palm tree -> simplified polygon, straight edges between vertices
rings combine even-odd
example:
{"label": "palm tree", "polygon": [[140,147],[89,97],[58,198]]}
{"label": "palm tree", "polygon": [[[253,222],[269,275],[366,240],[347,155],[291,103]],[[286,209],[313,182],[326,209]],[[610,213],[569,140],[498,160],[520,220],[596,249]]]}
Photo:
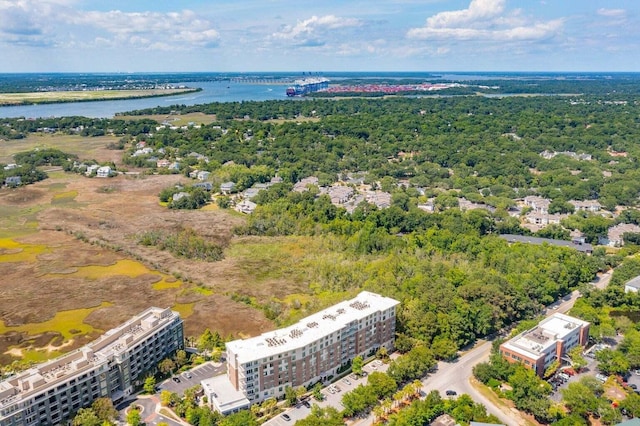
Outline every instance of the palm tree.
{"label": "palm tree", "polygon": [[392,400],[387,397],[382,401],[381,406],[383,408],[385,416],[391,411],[393,403]]}
{"label": "palm tree", "polygon": [[419,399],[423,384],[420,380],[416,379],[413,383],[415,396],[417,399],[418,397]]}
{"label": "palm tree", "polygon": [[374,423],[376,422],[383,417],[384,413],[384,408],[380,405],[378,405],[373,408],[372,412],[374,416]]}
{"label": "palm tree", "polygon": [[400,405],[400,403],[404,397],[402,390],[398,390],[398,391],[394,393],[392,397],[393,399],[393,406],[394,408]]}

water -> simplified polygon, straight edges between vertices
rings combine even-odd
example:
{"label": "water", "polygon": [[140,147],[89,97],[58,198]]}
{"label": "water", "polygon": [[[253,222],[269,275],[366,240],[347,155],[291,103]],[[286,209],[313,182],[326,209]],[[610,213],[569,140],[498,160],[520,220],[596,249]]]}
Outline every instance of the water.
{"label": "water", "polygon": [[216,81],[212,82],[188,82],[180,83],[192,87],[203,88],[200,92],[161,97],[138,99],[86,102],[75,102],[52,104],[15,106],[0,107],[0,118],[9,118],[22,117],[29,118],[75,116],[82,116],[94,118],[111,118],[117,113],[161,106],[166,106],[178,104],[191,105],[218,102],[281,100],[288,99],[285,93],[287,85],[273,84],[252,84],[227,81]]}
{"label": "water", "polygon": [[[286,99],[286,84],[255,84],[233,82],[233,78],[264,78],[268,79],[299,78],[306,77],[287,73],[259,73],[250,75],[241,73],[230,74],[208,73],[193,73],[191,74],[148,74],[127,76],[117,75],[103,75],[104,79],[140,78],[150,80],[158,79],[194,87],[203,88],[201,92],[163,97],[107,101],[83,102],[5,107],[0,107],[0,118],[8,118],[23,117],[28,118],[74,116],[83,116],[95,118],[112,118],[116,113],[162,106],[203,104],[217,102],[280,100]],[[457,81],[461,82],[491,80],[604,80],[614,78],[632,79],[635,81],[640,78],[639,73],[521,73],[499,72],[468,72],[464,73],[448,72],[441,73],[421,72],[333,72],[322,76],[337,83],[347,79],[366,79],[370,78],[397,79],[415,79],[425,81]],[[0,74],[0,78],[5,77],[17,80],[44,76],[53,80],[62,78],[72,82],[78,79],[89,79],[101,77],[97,74],[60,74],[42,75]],[[175,81],[184,77],[185,82],[181,83]],[[213,78],[213,81],[203,81],[206,77]],[[502,97],[511,95],[500,94],[492,96]]]}

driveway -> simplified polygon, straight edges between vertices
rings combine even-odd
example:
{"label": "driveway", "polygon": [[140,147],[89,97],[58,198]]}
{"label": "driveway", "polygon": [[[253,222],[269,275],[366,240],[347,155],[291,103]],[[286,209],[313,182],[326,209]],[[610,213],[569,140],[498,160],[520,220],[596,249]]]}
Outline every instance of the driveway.
{"label": "driveway", "polygon": [[157,412],[160,408],[160,399],[156,396],[148,396],[139,396],[124,407],[120,406],[119,409],[119,419],[122,424],[126,424],[126,412],[130,406],[138,406],[142,408],[141,417],[143,423],[148,426],[154,426],[162,422],[164,422],[172,426],[182,426],[184,424],[162,415]]}

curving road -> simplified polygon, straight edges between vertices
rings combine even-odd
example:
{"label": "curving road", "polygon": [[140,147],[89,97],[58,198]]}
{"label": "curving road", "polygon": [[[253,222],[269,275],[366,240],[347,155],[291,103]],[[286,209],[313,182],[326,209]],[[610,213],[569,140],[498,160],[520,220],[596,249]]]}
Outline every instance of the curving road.
{"label": "curving road", "polygon": [[[489,359],[492,345],[490,340],[479,341],[470,351],[464,353],[454,362],[439,362],[437,371],[423,379],[423,390],[427,393],[433,390],[439,391],[441,395],[445,396],[447,390],[454,390],[458,395],[466,393],[475,401],[485,405],[487,412],[496,416],[507,426],[520,426],[526,424],[517,410],[502,406],[496,405],[473,387],[470,381],[473,376],[472,370],[475,365]],[[580,293],[576,290],[568,296],[553,304],[545,311],[547,317],[557,312],[566,313],[572,308]],[[597,288],[604,289],[611,279],[612,271],[608,271],[595,279],[591,284]],[[354,422],[354,425],[373,425],[373,416]]]}

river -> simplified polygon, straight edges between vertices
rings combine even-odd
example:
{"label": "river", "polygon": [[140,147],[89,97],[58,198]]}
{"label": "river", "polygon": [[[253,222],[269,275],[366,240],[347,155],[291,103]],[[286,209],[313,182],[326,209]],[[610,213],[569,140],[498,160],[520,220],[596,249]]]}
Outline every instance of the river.
{"label": "river", "polygon": [[179,83],[191,87],[197,87],[203,90],[199,92],[162,97],[122,100],[62,103],[0,107],[0,118],[11,118],[22,117],[29,118],[75,116],[82,116],[96,118],[111,118],[117,113],[161,106],[166,106],[178,104],[190,105],[222,102],[279,100],[286,99],[286,85],[237,83],[232,81],[214,81],[210,82],[191,82]]}

